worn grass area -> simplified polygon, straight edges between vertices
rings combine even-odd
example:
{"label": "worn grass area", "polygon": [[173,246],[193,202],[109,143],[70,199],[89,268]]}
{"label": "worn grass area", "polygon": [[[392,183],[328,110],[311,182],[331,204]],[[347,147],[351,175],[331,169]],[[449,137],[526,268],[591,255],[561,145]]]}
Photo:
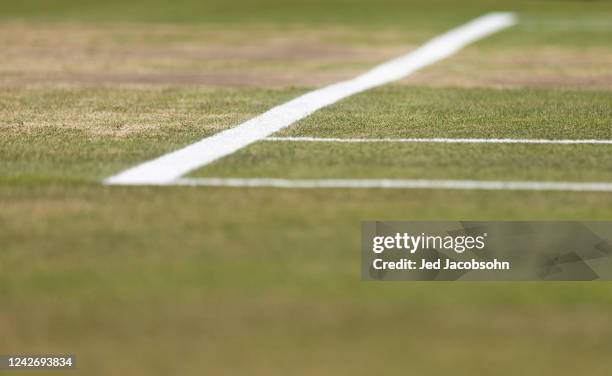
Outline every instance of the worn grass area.
{"label": "worn grass area", "polygon": [[40,183],[49,181],[64,182],[96,182],[124,168],[183,146],[244,121],[264,111],[271,106],[297,95],[300,91],[291,89],[283,90],[231,90],[154,88],[150,89],[120,89],[102,88],[94,89],[40,88],[5,90],[0,98],[0,156],[3,165],[0,181],[18,184]]}
{"label": "worn grass area", "polygon": [[[587,89],[612,89],[612,52],[609,47],[609,41],[612,37],[612,17],[594,13],[586,17],[564,15],[553,13],[536,15],[518,12],[519,24],[511,29],[488,38],[466,49],[452,59],[441,62],[406,79],[404,83],[444,86],[480,87],[484,86],[509,88],[516,87],[545,87]],[[583,9],[591,9],[587,5]]]}
{"label": "worn grass area", "polygon": [[[345,25],[314,30],[311,26],[263,24],[228,29],[217,25],[163,25],[154,27],[137,24],[109,24],[6,22],[0,24],[0,41],[3,45],[4,57],[0,65],[0,87],[17,87],[39,85],[99,86],[104,85],[192,86],[196,85],[250,87],[317,86],[352,77],[379,63],[408,52],[438,33],[464,22],[467,18],[456,23],[449,23],[434,30],[414,28],[394,29],[387,26],[375,31]],[[496,87],[556,87],[606,89],[612,86],[612,78],[609,68],[612,57],[607,42],[612,36],[612,24],[609,28],[581,29],[581,24],[548,16],[540,18],[538,22],[524,23],[467,49],[452,59],[437,64],[402,81],[408,85],[423,84],[439,86]],[[597,24],[598,17],[583,21],[584,25]],[[568,26],[567,30],[557,28],[555,21]]]}
{"label": "worn grass area", "polygon": [[230,29],[218,26],[177,25],[103,24],[0,22],[0,42],[3,46],[4,57],[0,65],[0,87],[11,88],[38,85],[100,86],[121,85],[173,86],[258,87],[316,86],[349,78],[380,62],[405,53],[432,36],[426,31],[397,32],[387,29],[375,34],[362,30],[339,26],[318,30],[303,26],[282,26],[267,24]]}
{"label": "worn grass area", "polygon": [[[589,89],[610,89],[612,85],[610,41],[612,34],[612,5],[608,2],[533,1],[510,2],[464,1],[460,2],[437,1],[426,4],[421,1],[344,1],[295,3],[271,1],[248,1],[236,6],[217,1],[197,2],[190,0],[169,4],[159,0],[153,5],[143,1],[94,3],[66,0],[62,1],[12,4],[0,4],[0,42],[3,46],[3,58],[0,64],[0,87],[21,87],[25,85],[74,85],[87,86],[112,85],[192,85],[253,87],[318,86],[349,78],[377,64],[410,51],[430,38],[486,12],[497,10],[515,10],[521,24],[468,48],[456,57],[429,68],[402,81],[406,84],[478,87],[559,87]],[[164,10],[163,17],[159,19],[153,13]],[[121,17],[109,18],[113,12],[120,12]],[[334,20],[340,13],[346,20]],[[299,13],[300,21],[293,19]]]}

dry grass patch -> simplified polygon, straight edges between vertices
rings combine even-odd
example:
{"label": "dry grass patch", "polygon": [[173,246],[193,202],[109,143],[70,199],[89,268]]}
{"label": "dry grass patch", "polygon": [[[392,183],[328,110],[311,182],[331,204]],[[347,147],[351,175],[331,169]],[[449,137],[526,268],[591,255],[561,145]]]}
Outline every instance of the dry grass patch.
{"label": "dry grass patch", "polygon": [[269,87],[301,85],[307,86],[324,84],[349,77],[377,63],[398,55],[411,48],[410,39],[415,43],[423,36],[402,37],[401,33],[383,32],[377,37],[344,28],[319,30],[303,27],[247,27],[239,30],[210,27],[155,25],[105,25],[0,23],[0,42],[3,46],[3,59],[0,63],[0,87],[19,87],[24,85],[55,84],[99,85],[104,84],[191,85]]}
{"label": "dry grass patch", "polygon": [[450,59],[432,66],[405,79],[403,83],[408,84],[437,86],[519,88],[523,87],[540,88],[557,88],[612,89],[612,50],[601,47],[576,48],[553,46],[536,48],[532,46],[524,48],[500,48],[496,50],[476,48],[469,48]]}

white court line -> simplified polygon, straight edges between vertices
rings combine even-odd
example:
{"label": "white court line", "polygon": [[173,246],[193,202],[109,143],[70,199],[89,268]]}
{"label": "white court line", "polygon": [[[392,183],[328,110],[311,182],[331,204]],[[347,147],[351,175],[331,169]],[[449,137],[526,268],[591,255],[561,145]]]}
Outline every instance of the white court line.
{"label": "white court line", "polygon": [[549,182],[527,181],[489,181],[467,180],[446,180],[380,179],[305,179],[243,178],[180,178],[170,184],[175,185],[224,187],[258,187],[302,189],[327,188],[342,188],[365,189],[379,188],[390,189],[449,189],[472,190],[524,190],[547,191],[575,191],[612,192],[612,183],[584,182]]}
{"label": "white court line", "polygon": [[167,184],[191,171],[204,166],[266,137],[282,129],[320,109],[357,93],[401,79],[424,67],[450,56],[469,44],[510,26],[516,23],[514,13],[489,13],[431,40],[413,52],[382,64],[353,79],[331,85],[312,91],[274,108],[252,119],[233,128],[220,132],[181,149],[143,163],[104,180],[104,184],[144,185]]}
{"label": "white court line", "polygon": [[263,141],[300,142],[310,142],[355,143],[448,143],[470,143],[521,144],[612,144],[612,140],[584,139],[522,139],[500,138],[407,138],[328,138],[306,137],[268,137]]}

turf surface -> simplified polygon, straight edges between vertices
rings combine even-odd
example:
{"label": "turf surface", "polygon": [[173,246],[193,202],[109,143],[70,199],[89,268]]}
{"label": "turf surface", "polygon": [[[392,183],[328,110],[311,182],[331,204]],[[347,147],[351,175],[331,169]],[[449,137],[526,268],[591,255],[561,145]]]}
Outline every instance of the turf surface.
{"label": "turf surface", "polygon": [[320,111],[275,135],[284,136],[393,138],[424,137],[497,138],[612,139],[612,130],[610,126],[612,93],[608,91],[586,91],[525,89],[501,90],[486,88],[433,88],[397,85],[374,90],[356,96]]}
{"label": "turf surface", "polygon": [[[453,219],[504,220],[551,219],[612,220],[612,195],[604,193],[537,192],[231,189],[191,187],[109,187],[98,184],[106,176],[239,123],[320,84],[350,76],[488,10],[518,9],[522,25],[482,42],[398,84],[359,95],[317,113],[280,134],[328,137],[515,137],[610,138],[610,2],[606,1],[312,1],[308,2],[242,1],[238,4],[218,1],[26,1],[0,3],[0,35],[5,51],[0,70],[0,353],[75,353],[80,375],[242,374],[356,374],[387,373],[533,375],[610,375],[612,287],[609,283],[496,284],[362,283],[359,278],[361,220]],[[464,145],[345,145],[260,142],[193,174],[199,176],[498,178],[611,181],[610,146]]]}
{"label": "turf surface", "polygon": [[190,176],[207,177],[228,177],[318,179],[457,179],[514,181],[518,180],[539,181],[601,182],[612,182],[612,163],[609,159],[610,145],[569,145],[437,144],[420,143],[416,144],[348,144],[277,142],[273,143],[262,143],[232,155],[223,161],[202,169]]}

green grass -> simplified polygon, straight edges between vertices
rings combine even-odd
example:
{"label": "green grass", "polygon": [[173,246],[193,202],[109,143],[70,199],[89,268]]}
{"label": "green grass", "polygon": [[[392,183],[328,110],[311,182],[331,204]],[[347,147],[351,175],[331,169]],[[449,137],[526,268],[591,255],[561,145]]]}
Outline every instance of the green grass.
{"label": "green grass", "polygon": [[[533,358],[526,374],[539,374],[542,370],[571,375],[577,364],[597,364],[592,373],[604,375],[611,365],[606,355],[610,351],[608,313],[612,306],[609,284],[455,284],[365,283],[359,281],[359,222],[364,219],[416,219],[457,218],[500,219],[568,218],[609,219],[598,206],[610,207],[610,195],[579,193],[401,191],[288,190],[169,188],[126,188],[85,185],[46,184],[42,186],[1,187],[2,256],[0,282],[3,304],[0,314],[4,352],[74,352],[78,357],[80,372],[96,375],[118,372],[139,375],[206,372],[267,374],[331,372],[350,375],[374,367],[396,374],[405,371],[402,355],[408,350],[412,356],[411,369],[441,373],[453,367],[462,374],[498,366],[500,375],[514,375],[522,369],[515,360]],[[473,364],[473,352],[486,352],[485,360]]]}
{"label": "green grass", "polygon": [[24,89],[5,91],[0,100],[0,127],[2,134],[0,141],[0,158],[4,161],[0,181],[13,184],[32,184],[48,182],[73,183],[94,183],[120,170],[146,159],[158,156],[249,119],[273,105],[295,96],[300,91],[292,90],[234,90],[153,88],[149,89]]}
{"label": "green grass", "polygon": [[[434,190],[298,190],[165,187],[111,187],[99,185],[99,179],[138,162],[231,126],[297,94],[301,90],[137,89],[60,89],[32,88],[4,92],[0,114],[3,168],[0,189],[0,293],[4,300],[0,310],[1,352],[76,353],[80,372],[95,376],[118,372],[136,375],[179,373],[260,374],[358,373],[375,368],[390,373],[403,373],[408,366],[400,360],[408,350],[414,359],[409,366],[422,372],[484,372],[494,366],[502,376],[525,372],[516,360],[530,361],[529,374],[541,374],[545,370],[563,375],[577,372],[576,363],[599,365],[590,369],[594,375],[605,375],[612,366],[606,359],[610,350],[608,316],[611,284],[477,284],[363,283],[359,278],[361,220],[454,219],[494,220],[559,219],[611,220],[612,196],[605,193],[458,191]],[[205,173],[251,176],[275,174],[286,177],[378,176],[482,177],[529,177],[543,174],[548,178],[581,179],[611,176],[607,147],[512,145],[501,146],[349,145],[268,143],[261,142],[201,171]],[[573,136],[584,134],[593,137],[605,134],[605,92],[537,92],[532,112],[517,92],[428,89],[416,90],[425,110],[417,115],[423,132],[438,136],[436,113],[465,131],[498,118],[498,132],[513,131],[502,122],[513,114],[514,124],[535,124],[544,119],[567,125]],[[390,125],[385,136],[400,135],[402,118],[421,106],[402,108],[411,90],[392,87],[345,101],[321,113],[344,132],[328,132],[336,136],[351,135],[351,118],[361,119],[373,131],[378,120]],[[401,106],[367,116],[368,102],[388,102]],[[487,102],[510,103],[502,112],[488,109]],[[486,359],[473,364],[473,353],[486,352]],[[315,121],[312,126],[319,136],[328,134],[315,125],[331,125]],[[482,104],[465,112],[466,101]],[[477,176],[471,162],[484,169]],[[562,106],[569,97],[576,107]],[[580,114],[589,114],[591,121],[582,120]]]}
{"label": "green grass", "polygon": [[521,0],[517,1],[501,0],[490,1],[484,0],[469,0],[458,2],[450,0],[423,1],[419,0],[384,0],[375,2],[367,0],[335,0],[291,1],[269,0],[242,0],[239,5],[218,0],[197,1],[193,0],[155,0],[151,1],[137,0],[128,1],[110,0],[105,2],[70,0],[25,0],[18,2],[3,2],[0,7],[0,14],[5,18],[57,20],[176,22],[198,23],[209,22],[220,23],[266,22],[283,23],[347,23],[371,25],[392,25],[396,27],[410,27],[416,23],[420,28],[434,27],[449,22],[457,22],[486,11],[497,10],[516,10],[535,15],[562,15],[578,20],[586,16],[599,15],[603,20],[612,10],[612,5],[607,1]]}
{"label": "green grass", "polygon": [[399,144],[395,143],[375,144],[342,144],[326,143],[262,142],[198,171],[192,176],[219,177],[230,177],[316,179],[451,179],[504,180],[606,182],[612,181],[612,161],[609,157],[611,145],[515,145],[493,144]]}
{"label": "green grass", "polygon": [[612,139],[612,129],[609,125],[612,109],[609,105],[612,95],[609,91],[530,90],[526,89],[515,90],[434,88],[395,85],[374,90],[356,96],[320,111],[277,134],[281,136],[287,136],[393,138],[408,137],[525,138]]}
{"label": "green grass", "polygon": [[[366,283],[360,281],[360,222],[364,220],[612,220],[611,193],[418,190],[302,190],[183,187],[112,187],[100,185],[100,180],[123,169],[226,129],[310,89],[310,84],[285,84],[301,77],[328,71],[340,76],[360,71],[388,54],[407,49],[448,28],[494,8],[519,10],[523,24],[471,47],[401,83],[349,98],[294,125],[279,135],[331,137],[467,137],[612,138],[608,69],[611,3],[607,1],[343,1],[126,1],[26,0],[0,3],[0,39],[6,50],[0,68],[0,353],[74,353],[80,375],[247,374],[251,375],[386,374],[604,375],[610,375],[612,287],[611,283]],[[260,142],[197,172],[195,176],[218,176],[451,178],[611,181],[610,146],[384,144],[366,145],[303,144]],[[159,78],[164,74],[200,73],[216,76],[250,72],[265,79],[248,88],[199,85],[196,76]],[[290,52],[303,49],[304,41],[336,52],[321,58],[322,52],[296,59]],[[271,57],[252,52],[259,50],[279,53]]]}
{"label": "green grass", "polygon": [[[320,111],[277,134],[281,136],[296,136],[354,138],[399,138],[422,137],[481,138],[607,139],[612,139],[612,129],[609,125],[612,113],[609,105],[612,95],[606,91],[515,90],[418,88],[405,86],[392,86],[361,94]],[[609,145],[454,144],[421,143],[417,144],[387,143],[356,144],[329,143],[260,142],[198,171],[194,176],[304,178],[385,178],[567,181],[612,181],[612,168]]]}

